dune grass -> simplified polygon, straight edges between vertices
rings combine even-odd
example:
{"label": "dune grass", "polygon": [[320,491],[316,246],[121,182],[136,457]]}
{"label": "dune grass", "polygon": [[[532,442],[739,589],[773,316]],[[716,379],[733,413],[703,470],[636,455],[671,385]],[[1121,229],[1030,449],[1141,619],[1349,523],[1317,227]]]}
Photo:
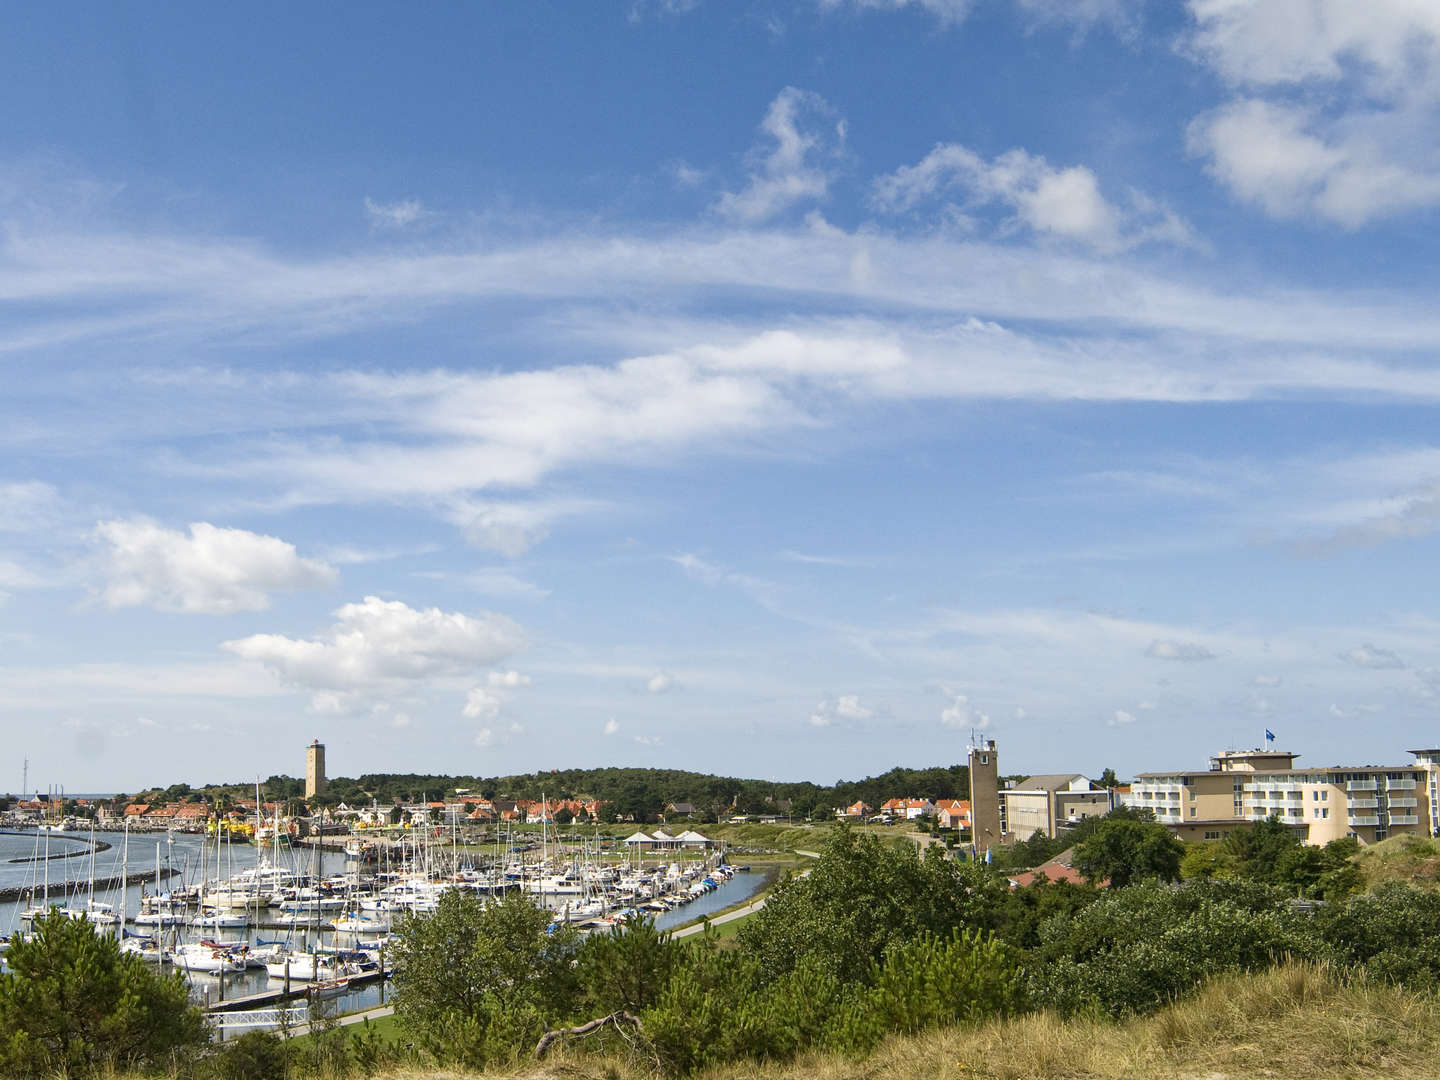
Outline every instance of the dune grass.
{"label": "dune grass", "polygon": [[1361,849],[1354,858],[1370,888],[1389,882],[1399,882],[1431,890],[1440,888],[1440,840],[1411,835],[1398,835]]}
{"label": "dune grass", "polygon": [[[1432,997],[1360,979],[1344,979],[1328,966],[1291,963],[1260,974],[1224,976],[1205,984],[1195,995],[1145,1018],[1121,1023],[1103,1019],[1063,1019],[1045,1012],[968,1028],[953,1028],[889,1040],[863,1060],[815,1053],[784,1064],[735,1063],[703,1074],[696,1080],[1084,1080],[1245,1080],[1261,1076],[1279,1080],[1432,1077],[1440,1073],[1440,1006]],[[571,1053],[558,1055],[543,1067],[516,1067],[493,1076],[571,1077],[575,1080],[654,1080],[653,1070],[635,1063]],[[398,1074],[392,1080],[414,1080],[458,1074],[420,1073]]]}

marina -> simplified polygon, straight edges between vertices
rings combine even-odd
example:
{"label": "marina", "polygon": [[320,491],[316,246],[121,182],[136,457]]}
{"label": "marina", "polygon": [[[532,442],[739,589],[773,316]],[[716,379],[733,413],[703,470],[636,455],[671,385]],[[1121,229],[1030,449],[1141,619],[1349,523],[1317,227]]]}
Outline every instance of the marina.
{"label": "marina", "polygon": [[587,932],[606,931],[634,912],[652,916],[663,930],[745,901],[765,886],[767,875],[738,872],[726,864],[724,852],[662,853],[604,851],[598,838],[542,836],[538,845],[521,833],[483,848],[465,845],[444,830],[418,829],[397,840],[366,841],[380,853],[371,863],[346,854],[344,842],[267,848],[179,831],[162,834],[0,832],[0,925],[8,937],[27,932],[36,913],[55,908],[122,936],[122,948],[156,964],[185,972],[194,999],[211,1011],[261,1008],[308,996],[333,1000],[336,1011],[347,1012],[383,1002],[388,936],[404,912],[431,912],[448,889],[490,898],[521,891],[552,913],[555,921]]}

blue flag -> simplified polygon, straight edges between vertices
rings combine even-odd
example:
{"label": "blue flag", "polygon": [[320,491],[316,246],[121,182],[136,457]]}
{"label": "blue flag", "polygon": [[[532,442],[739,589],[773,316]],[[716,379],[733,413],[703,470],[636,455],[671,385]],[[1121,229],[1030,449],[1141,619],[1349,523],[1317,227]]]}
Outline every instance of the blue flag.
{"label": "blue flag", "polygon": [[1273,732],[1272,732],[1267,728],[1265,732],[1265,737],[1268,742],[1273,742],[1276,737]]}

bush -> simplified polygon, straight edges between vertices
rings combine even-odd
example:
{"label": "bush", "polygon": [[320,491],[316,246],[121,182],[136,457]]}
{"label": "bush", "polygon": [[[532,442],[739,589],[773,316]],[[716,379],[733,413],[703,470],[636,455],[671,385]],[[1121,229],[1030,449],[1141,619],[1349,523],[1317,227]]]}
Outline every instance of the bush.
{"label": "bush", "polygon": [[922,859],[912,844],[890,845],[870,834],[859,834],[848,828],[836,827],[825,841],[820,858],[805,878],[790,879],[777,886],[763,909],[745,923],[737,938],[742,950],[756,958],[766,981],[775,981],[809,957],[840,982],[864,983],[874,964],[882,962],[888,948],[927,932],[946,937],[955,926],[985,926],[1008,898],[1006,881],[982,866],[956,863],[932,845]]}
{"label": "bush", "polygon": [[1197,882],[1181,887],[1153,884],[1116,890],[1070,919],[1055,919],[1043,926],[1038,960],[1028,984],[1036,1003],[1067,1013],[1094,1010],[1120,1015],[1145,1013],[1190,990],[1208,976],[1229,970],[1261,970],[1282,958],[1313,959],[1325,956],[1326,949],[1310,916],[1294,914],[1282,892],[1249,883]]}
{"label": "bush", "polygon": [[1369,974],[1387,981],[1401,983],[1416,989],[1433,989],[1440,985],[1440,895],[1395,882],[1378,887],[1373,893],[1355,897],[1346,904],[1331,904],[1318,918],[1321,933],[1340,961],[1352,965],[1363,965]]}
{"label": "bush", "polygon": [[437,1059],[479,1068],[490,1061],[505,1059],[521,1047],[535,1042],[551,1021],[570,1016],[578,994],[574,962],[578,945],[573,930],[550,930],[550,916],[522,894],[513,893],[498,901],[484,901],[466,892],[446,891],[432,915],[405,914],[398,925],[392,955],[395,983],[394,1009],[401,1024]]}
{"label": "bush", "polygon": [[210,1059],[208,1072],[218,1080],[279,1080],[288,1074],[288,1059],[287,1046],[281,1038],[269,1032],[251,1031],[225,1044],[221,1051]]}
{"label": "bush", "polygon": [[115,938],[97,932],[88,920],[73,920],[55,911],[36,921],[31,941],[16,940],[7,956],[8,973],[0,981],[0,1074],[8,1076],[88,1076],[107,1070],[140,1071],[173,1066],[176,1058],[196,1053],[209,1042],[209,1032],[200,1010],[190,1004],[184,978],[178,975],[164,976],[151,970],[140,958],[122,954]]}

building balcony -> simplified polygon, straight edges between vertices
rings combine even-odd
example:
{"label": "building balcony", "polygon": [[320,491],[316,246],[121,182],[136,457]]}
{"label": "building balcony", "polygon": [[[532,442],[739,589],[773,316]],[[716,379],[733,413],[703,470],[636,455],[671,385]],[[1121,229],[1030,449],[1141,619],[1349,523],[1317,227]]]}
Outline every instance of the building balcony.
{"label": "building balcony", "polygon": [[1391,790],[1414,790],[1417,782],[1413,779],[1390,780],[1386,786]]}
{"label": "building balcony", "polygon": [[1403,825],[1415,825],[1419,823],[1418,815],[1410,814],[1392,814],[1389,815],[1389,822],[1392,826]]}
{"label": "building balcony", "polygon": [[1347,782],[1346,787],[1347,792],[1368,791],[1373,791],[1377,790],[1377,781],[1373,780],[1354,780]]}
{"label": "building balcony", "polygon": [[[1413,797],[1391,797],[1388,801],[1390,807],[1395,808],[1395,807],[1412,808],[1418,806],[1418,800]],[[1351,805],[1355,805],[1353,799]]]}
{"label": "building balcony", "polygon": [[1352,815],[1347,818],[1347,824],[1353,826],[1375,826],[1379,824],[1379,817],[1376,815]]}
{"label": "building balcony", "polygon": [[1378,800],[1375,798],[1355,798],[1349,800],[1349,806],[1355,809],[1364,808],[1368,808],[1372,809],[1378,807]]}

